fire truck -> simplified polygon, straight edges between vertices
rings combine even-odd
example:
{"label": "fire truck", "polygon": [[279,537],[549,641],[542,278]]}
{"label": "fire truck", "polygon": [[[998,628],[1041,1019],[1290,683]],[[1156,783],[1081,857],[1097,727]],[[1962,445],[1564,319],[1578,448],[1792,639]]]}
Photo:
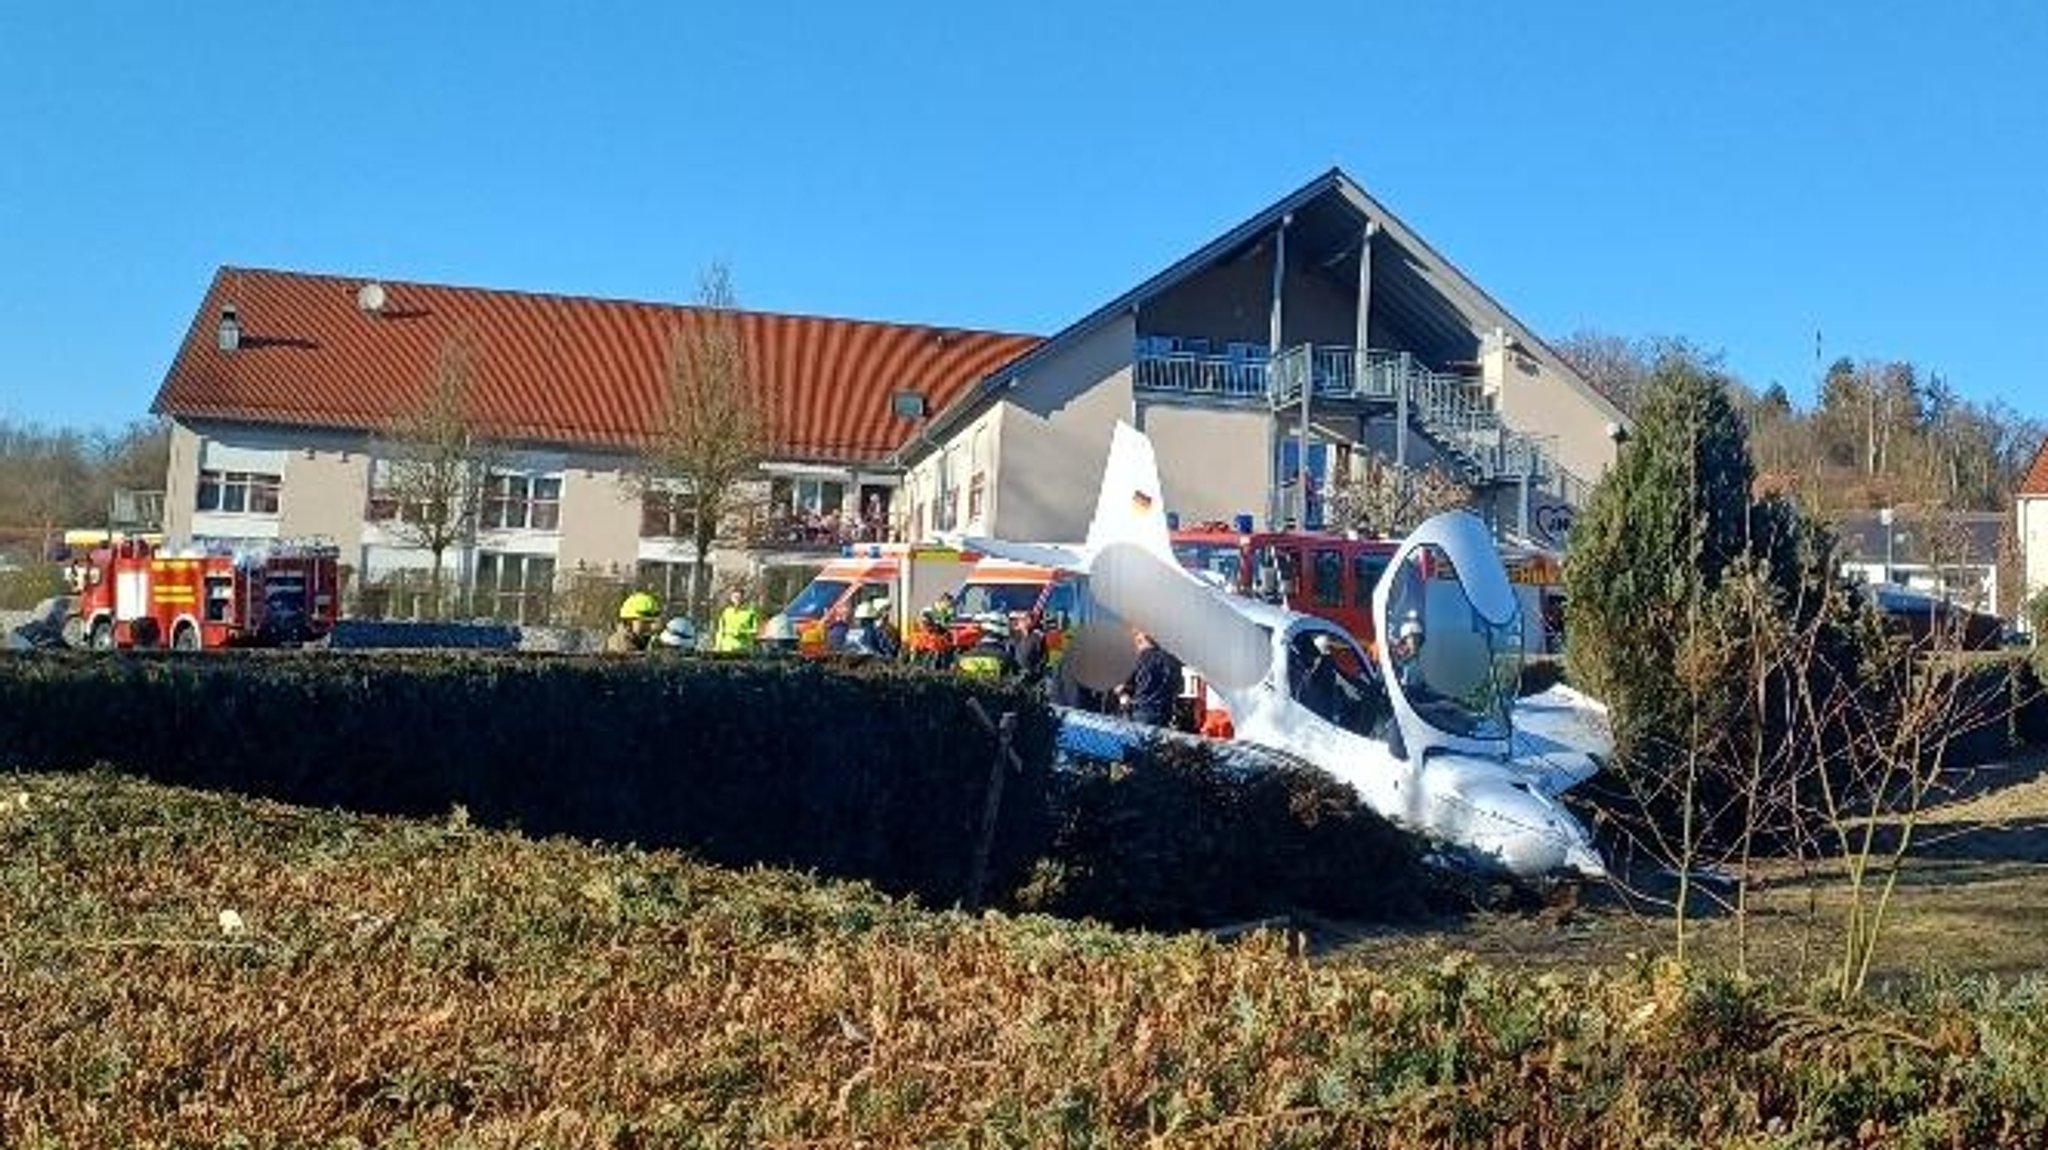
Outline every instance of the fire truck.
{"label": "fire truck", "polygon": [[339,549],[324,542],[279,542],[248,549],[166,548],[158,536],[74,531],[65,537],[74,557],[65,570],[73,605],[64,630],[72,645],[98,649],[167,647],[183,650],[303,644],[323,638],[334,626],[339,602]]}

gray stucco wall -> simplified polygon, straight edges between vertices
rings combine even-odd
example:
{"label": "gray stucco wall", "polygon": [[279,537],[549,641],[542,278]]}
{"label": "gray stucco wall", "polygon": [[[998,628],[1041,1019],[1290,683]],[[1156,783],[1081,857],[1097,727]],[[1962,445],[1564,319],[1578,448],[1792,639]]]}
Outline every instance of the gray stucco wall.
{"label": "gray stucco wall", "polygon": [[201,439],[195,429],[180,421],[172,420],[167,470],[165,479],[164,532],[167,540],[183,541],[190,539],[195,503]]}
{"label": "gray stucco wall", "polygon": [[[1216,343],[1218,352],[1226,341],[1242,341],[1265,345],[1269,341],[1273,246],[1270,242],[1252,257],[1211,268],[1176,286],[1144,306],[1137,326],[1147,334],[1205,336]],[[1294,263],[1291,256],[1284,287],[1282,348],[1304,343],[1352,345],[1355,341],[1355,291],[1347,290],[1329,277]]]}
{"label": "gray stucco wall", "polygon": [[631,574],[637,560],[641,514],[641,498],[622,477],[620,460],[597,457],[570,458],[564,468],[560,509],[562,529],[557,556],[558,569],[567,572],[582,570]]}
{"label": "gray stucco wall", "polygon": [[368,490],[368,455],[358,446],[347,448],[331,446],[305,448],[288,454],[281,482],[281,534],[288,538],[327,538],[341,547],[343,554],[354,554],[359,547]]}
{"label": "gray stucco wall", "polygon": [[1235,410],[1148,403],[1140,407],[1140,427],[1153,441],[1168,511],[1179,515],[1183,523],[1228,519],[1240,513],[1250,513],[1263,523],[1266,516],[1272,419],[1263,409]]}
{"label": "gray stucco wall", "polygon": [[1024,540],[1078,540],[1084,536],[1096,503],[1102,470],[1115,421],[1133,419],[1131,371],[1137,325],[1127,315],[1108,324],[1075,347],[1037,367],[1008,392],[1000,414],[997,438],[997,491],[989,532],[1004,538]]}

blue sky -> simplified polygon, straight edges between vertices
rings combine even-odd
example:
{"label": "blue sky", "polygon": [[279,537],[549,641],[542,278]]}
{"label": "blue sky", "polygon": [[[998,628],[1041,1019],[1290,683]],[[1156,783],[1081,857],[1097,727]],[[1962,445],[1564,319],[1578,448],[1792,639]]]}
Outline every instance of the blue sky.
{"label": "blue sky", "polygon": [[1521,2],[1016,4],[791,5],[446,3],[165,4],[0,0],[0,417],[105,428],[142,416],[216,266],[238,264],[612,297],[688,301],[707,262],[727,260],[747,307],[1050,334],[1333,165],[1342,166],[1528,324],[1551,338],[1589,327],[1625,336],[1675,334],[1723,351],[1735,372],[1811,399],[1817,330],[1824,357],[1911,359],[1971,396],[2048,418],[2029,339],[2048,328],[2048,12],[2037,0],[1928,4]]}

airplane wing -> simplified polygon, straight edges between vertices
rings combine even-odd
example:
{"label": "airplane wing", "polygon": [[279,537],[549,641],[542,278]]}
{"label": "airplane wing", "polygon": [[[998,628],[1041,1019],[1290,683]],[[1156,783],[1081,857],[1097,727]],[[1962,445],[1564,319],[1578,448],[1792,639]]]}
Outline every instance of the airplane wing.
{"label": "airplane wing", "polygon": [[1087,570],[1086,558],[1081,547],[1067,544],[1013,541],[974,536],[960,536],[956,545],[962,549],[994,558],[1054,569],[1078,572]]}
{"label": "airplane wing", "polygon": [[1158,644],[1201,673],[1210,683],[1223,690],[1247,690],[1265,678],[1272,660],[1271,634],[1240,611],[1221,591],[1201,581],[1176,562],[1161,559],[1143,547],[1123,542],[1106,542],[1090,567],[1090,594],[1120,618],[1153,637]]}
{"label": "airplane wing", "polygon": [[1186,570],[1173,555],[1156,458],[1150,439],[1121,420],[1115,426],[1097,504],[1086,542],[1091,597],[1123,620],[1152,636],[1159,644],[1224,691],[1251,688],[1265,677],[1271,661],[1271,635],[1240,612],[1224,594]]}

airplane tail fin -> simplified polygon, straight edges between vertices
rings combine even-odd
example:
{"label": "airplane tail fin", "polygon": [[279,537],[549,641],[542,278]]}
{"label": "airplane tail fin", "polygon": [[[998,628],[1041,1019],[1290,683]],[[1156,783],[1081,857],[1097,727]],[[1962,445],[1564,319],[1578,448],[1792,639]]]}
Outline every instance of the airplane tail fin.
{"label": "airplane tail fin", "polygon": [[1086,539],[1085,554],[1092,559],[1112,544],[1130,544],[1170,564],[1174,562],[1166,520],[1166,509],[1154,450],[1148,437],[1121,420],[1115,426],[1096,509]]}

